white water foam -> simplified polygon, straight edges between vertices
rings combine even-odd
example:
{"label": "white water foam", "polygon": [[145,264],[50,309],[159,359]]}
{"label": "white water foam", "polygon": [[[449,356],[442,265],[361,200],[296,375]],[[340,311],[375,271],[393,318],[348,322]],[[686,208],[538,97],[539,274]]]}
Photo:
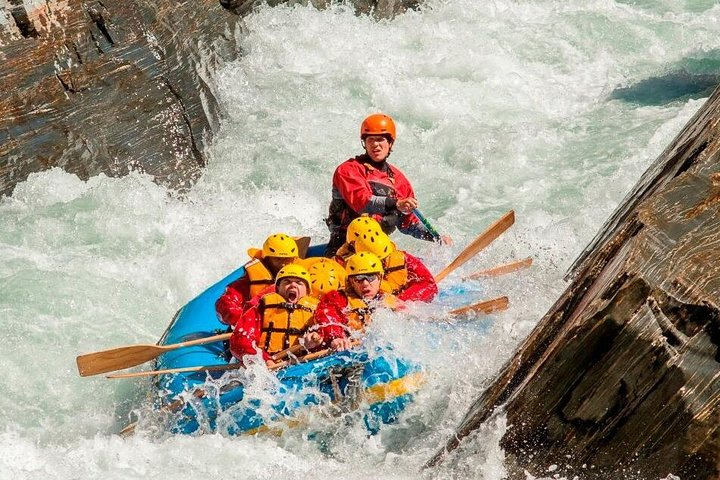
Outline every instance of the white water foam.
{"label": "white water foam", "polygon": [[[419,467],[447,440],[473,400],[563,290],[561,276],[643,172],[701,105],[701,100],[684,100],[661,106],[639,106],[607,99],[612,90],[661,73],[680,58],[716,47],[719,7],[699,8],[669,0],[660,6],[600,1],[583,2],[429,1],[422,10],[379,23],[341,6],[320,11],[304,7],[263,7],[246,19],[249,33],[239,41],[247,55],[221,72],[216,80],[229,115],[211,150],[209,170],[186,197],[174,196],[139,173],[118,180],[100,176],[84,182],[57,169],[33,175],[0,203],[0,301],[4,396],[0,400],[0,478],[279,478],[500,478],[505,475],[498,441],[505,429],[502,417],[486,426],[455,461],[418,475]],[[77,377],[74,356],[114,346],[156,341],[179,306],[246,260],[245,250],[276,230],[308,234],[323,242],[327,234],[321,219],[328,204],[331,173],[338,162],[359,153],[358,124],[364,115],[380,109],[396,117],[400,135],[391,159],[412,178],[422,209],[439,230],[453,235],[457,246],[448,249],[396,235],[401,246],[421,255],[436,272],[503,211],[516,209],[517,225],[459,272],[466,273],[530,255],[536,260],[531,270],[466,286],[477,299],[507,294],[512,302],[509,311],[488,318],[438,322],[453,299],[446,296],[439,305],[416,306],[408,317],[380,314],[371,334],[394,343],[398,352],[426,365],[428,381],[400,421],[368,439],[359,424],[318,417],[309,420],[327,428],[324,447],[295,430],[280,438],[178,437],[141,429],[138,435],[124,440],[114,435],[128,420],[128,411],[143,403],[150,383]],[[458,285],[459,273],[445,282]]]}

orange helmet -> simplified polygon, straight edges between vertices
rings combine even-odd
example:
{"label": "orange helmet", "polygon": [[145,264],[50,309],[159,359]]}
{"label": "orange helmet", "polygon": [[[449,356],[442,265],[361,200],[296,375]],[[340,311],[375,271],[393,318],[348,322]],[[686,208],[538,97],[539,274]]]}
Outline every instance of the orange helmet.
{"label": "orange helmet", "polygon": [[360,137],[364,140],[367,136],[374,135],[385,135],[390,137],[391,141],[395,142],[396,136],[396,129],[395,124],[391,117],[381,113],[377,113],[369,116],[362,122],[360,130]]}

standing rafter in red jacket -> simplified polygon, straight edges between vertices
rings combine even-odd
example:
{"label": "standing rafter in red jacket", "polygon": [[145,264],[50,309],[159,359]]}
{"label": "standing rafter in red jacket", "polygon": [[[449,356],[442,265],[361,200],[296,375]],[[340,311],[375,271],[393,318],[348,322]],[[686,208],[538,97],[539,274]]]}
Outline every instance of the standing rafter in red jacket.
{"label": "standing rafter in red jacket", "polygon": [[[404,233],[420,239],[435,241],[434,237],[412,212],[418,205],[413,188],[404,174],[396,167],[386,162],[396,138],[396,128],[394,122],[389,116],[382,114],[375,114],[367,117],[361,125],[360,134],[365,153],[344,162],[337,167],[333,176],[332,199],[329,208],[329,215],[326,221],[331,233],[325,256],[332,257],[345,240],[347,227],[352,220],[365,212],[377,220],[388,235],[397,228]],[[445,236],[442,241],[449,241]]]}

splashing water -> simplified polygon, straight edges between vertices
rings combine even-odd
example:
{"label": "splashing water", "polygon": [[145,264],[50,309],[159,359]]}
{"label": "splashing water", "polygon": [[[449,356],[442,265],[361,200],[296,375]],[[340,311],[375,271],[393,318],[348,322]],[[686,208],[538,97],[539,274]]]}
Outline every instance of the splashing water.
{"label": "splashing water", "polygon": [[[564,288],[562,274],[649,165],[702,104],[694,86],[651,97],[673,101],[640,104],[612,93],[673,72],[680,65],[693,65],[699,75],[715,74],[720,10],[713,2],[556,2],[430,0],[419,10],[379,23],[339,5],[320,11],[306,7],[262,7],[245,19],[249,32],[239,40],[246,55],[216,76],[227,118],[209,153],[211,160],[205,175],[184,198],[170,193],[139,173],[117,180],[100,175],[84,182],[57,169],[33,175],[0,202],[0,310],[3,314],[2,357],[4,394],[0,402],[0,478],[57,479],[88,478],[338,478],[503,478],[503,453],[497,444],[506,427],[502,418],[484,427],[462,457],[448,465],[418,474],[419,467],[444,443],[471,403]],[[360,152],[358,124],[366,114],[380,110],[392,115],[398,123],[398,140],[390,159],[411,177],[423,212],[439,231],[452,235],[457,245],[450,249],[396,235],[399,245],[421,256],[436,273],[476,235],[507,209],[516,209],[517,225],[460,271],[466,273],[530,255],[536,260],[531,269],[504,277],[465,284],[466,295],[479,299],[508,294],[512,308],[495,316],[447,323],[439,321],[454,297],[445,295],[439,305],[415,306],[409,315],[379,314],[370,334],[394,343],[399,354],[425,364],[428,382],[398,423],[368,439],[360,425],[320,416],[309,419],[327,432],[321,445],[297,430],[280,437],[175,436],[142,430],[125,440],[115,434],[150,391],[149,381],[119,381],[77,377],[74,356],[114,346],[157,341],[177,308],[246,260],[245,251],[276,231],[311,235],[320,243],[328,238],[322,219],[327,209],[332,171],[338,163]],[[445,289],[461,284],[458,273],[445,281]]]}

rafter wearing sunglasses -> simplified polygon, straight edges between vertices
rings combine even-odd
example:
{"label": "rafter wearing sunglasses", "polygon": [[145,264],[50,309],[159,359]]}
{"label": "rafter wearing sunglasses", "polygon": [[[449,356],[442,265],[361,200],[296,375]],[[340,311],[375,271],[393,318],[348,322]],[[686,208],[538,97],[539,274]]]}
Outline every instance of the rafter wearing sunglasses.
{"label": "rafter wearing sunglasses", "polygon": [[352,281],[359,283],[362,283],[363,281],[367,281],[371,283],[379,278],[380,277],[376,274],[362,274],[358,275],[354,275],[349,277]]}

